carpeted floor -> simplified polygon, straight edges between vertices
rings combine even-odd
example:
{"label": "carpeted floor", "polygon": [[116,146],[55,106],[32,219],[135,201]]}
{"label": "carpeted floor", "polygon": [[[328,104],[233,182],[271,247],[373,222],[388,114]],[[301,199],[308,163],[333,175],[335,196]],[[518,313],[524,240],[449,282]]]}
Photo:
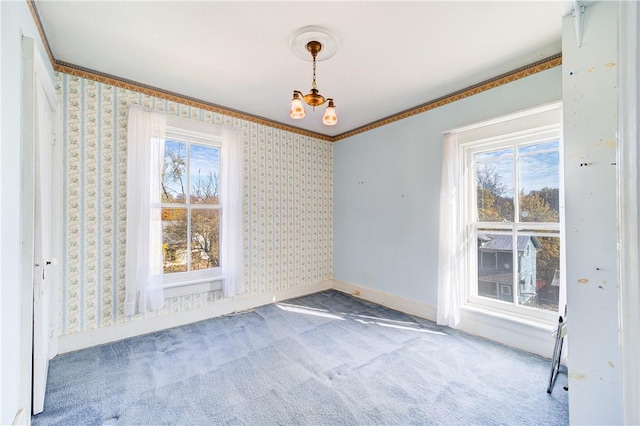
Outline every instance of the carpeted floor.
{"label": "carpeted floor", "polygon": [[561,372],[552,395],[545,393],[551,361],[453,330],[334,291],[327,291],[281,303],[261,307],[249,312],[214,319],[59,356],[51,361],[44,412],[32,418],[33,425],[63,424],[184,425],[230,424],[237,425],[406,425],[410,424],[477,425],[501,424],[518,425],[568,425],[568,394],[561,388],[567,377]]}

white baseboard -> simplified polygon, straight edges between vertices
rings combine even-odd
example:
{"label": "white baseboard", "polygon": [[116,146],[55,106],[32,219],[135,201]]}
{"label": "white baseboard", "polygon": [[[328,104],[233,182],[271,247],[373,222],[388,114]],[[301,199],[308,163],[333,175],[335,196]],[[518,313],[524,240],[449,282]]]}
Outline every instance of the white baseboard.
{"label": "white baseboard", "polygon": [[203,308],[191,311],[186,311],[173,315],[151,317],[116,325],[59,337],[58,344],[58,353],[61,354],[150,333],[237,312],[243,311],[267,304],[307,295],[333,288],[335,280],[327,280],[310,285],[300,286],[261,295],[218,302]]}
{"label": "white baseboard", "polygon": [[[218,302],[203,308],[171,315],[153,317],[107,327],[59,337],[58,344],[58,353],[65,353],[179,326],[250,309],[272,303],[332,289],[402,312],[436,322],[437,314],[436,308],[428,304],[366,287],[338,280],[326,280],[315,284],[291,288],[261,295]],[[463,309],[461,313],[461,322],[458,327],[460,330],[549,358],[553,350],[554,339],[551,335],[552,327],[515,321],[511,319],[489,314],[472,309]]]}
{"label": "white baseboard", "polygon": [[[462,331],[548,358],[551,358],[555,341],[551,334],[554,325],[548,324],[534,323],[530,321],[517,321],[510,317],[498,314],[494,315],[475,309],[463,308],[461,312],[461,321],[457,328]],[[437,308],[424,303],[343,281],[333,280],[334,284],[333,288],[344,293],[412,315],[437,322]]]}
{"label": "white baseboard", "polygon": [[436,308],[430,305],[410,299],[346,282],[337,280],[333,280],[334,285],[334,289],[371,302],[376,303],[389,308],[435,322],[437,317],[436,314]]}
{"label": "white baseboard", "polygon": [[30,418],[27,418],[27,411],[23,409],[20,409],[16,414],[12,423],[13,426],[22,425],[27,425],[31,424],[30,422]]}

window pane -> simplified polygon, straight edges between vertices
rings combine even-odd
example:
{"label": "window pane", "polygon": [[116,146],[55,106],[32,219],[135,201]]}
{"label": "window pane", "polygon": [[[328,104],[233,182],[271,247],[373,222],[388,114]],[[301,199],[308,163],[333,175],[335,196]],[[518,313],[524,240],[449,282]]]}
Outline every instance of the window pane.
{"label": "window pane", "polygon": [[520,192],[519,196],[520,221],[525,222],[559,222],[559,141],[554,141],[524,146],[518,148],[519,184]]}
{"label": "window pane", "polygon": [[552,311],[558,311],[558,306],[560,283],[560,239],[556,237],[538,237],[532,236],[521,236],[523,249],[519,256],[519,279],[521,295],[519,302],[524,305]]}
{"label": "window pane", "polygon": [[486,152],[474,155],[474,160],[476,164],[477,208],[478,220],[482,222],[513,222],[514,218],[513,196],[513,174],[514,158],[512,148]]}
{"label": "window pane", "polygon": [[190,177],[191,203],[204,204],[219,204],[219,198],[220,152],[219,148],[204,145],[190,144]]}
{"label": "window pane", "polygon": [[178,203],[183,204],[186,200],[186,185],[187,181],[186,158],[186,143],[172,140],[165,140],[164,163],[162,181],[162,203]]}
{"label": "window pane", "polygon": [[191,215],[191,266],[192,270],[197,270],[211,268],[220,266],[219,256],[220,216],[220,211],[216,209],[197,209],[193,208]]}
{"label": "window pane", "polygon": [[187,212],[186,208],[162,208],[162,215],[163,245],[163,273],[182,272],[187,271],[187,250]]}
{"label": "window pane", "polygon": [[513,281],[513,238],[511,234],[497,234],[478,231],[478,294],[479,296],[497,299],[509,302],[513,301],[512,291]]}

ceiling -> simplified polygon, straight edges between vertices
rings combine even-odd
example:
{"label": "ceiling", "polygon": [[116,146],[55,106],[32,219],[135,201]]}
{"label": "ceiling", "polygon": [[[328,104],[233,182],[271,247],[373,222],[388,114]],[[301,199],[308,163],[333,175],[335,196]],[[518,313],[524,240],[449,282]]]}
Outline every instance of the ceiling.
{"label": "ceiling", "polygon": [[[112,75],[327,136],[335,136],[561,52],[561,20],[571,10],[571,2],[563,1],[420,1],[357,1],[353,2],[261,1],[65,1],[40,0],[35,3],[55,60]],[[306,118],[292,120],[288,115],[293,89],[310,92],[312,76],[312,63],[295,55],[291,47],[292,34],[308,25],[324,27],[338,40],[335,56],[317,63],[317,83],[320,93],[335,100],[338,124],[331,127],[321,124],[324,106],[313,112],[308,106]]]}

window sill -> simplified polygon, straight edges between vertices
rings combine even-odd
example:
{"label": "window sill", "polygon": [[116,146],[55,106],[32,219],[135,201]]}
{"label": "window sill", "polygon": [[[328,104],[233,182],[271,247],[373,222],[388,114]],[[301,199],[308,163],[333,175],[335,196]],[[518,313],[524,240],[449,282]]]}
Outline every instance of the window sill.
{"label": "window sill", "polygon": [[552,356],[554,341],[553,333],[557,327],[557,323],[541,319],[529,317],[473,304],[469,304],[461,306],[461,319],[458,328],[466,332],[473,334],[517,348],[549,358]]}
{"label": "window sill", "polygon": [[539,318],[535,318],[515,313],[489,307],[481,305],[468,303],[461,307],[461,311],[467,311],[474,314],[485,316],[492,319],[494,321],[502,321],[514,323],[525,326],[547,331],[555,329],[556,325],[554,322]]}
{"label": "window sill", "polygon": [[164,285],[164,297],[167,298],[179,297],[189,295],[213,291],[222,291],[223,277],[218,275],[217,276],[189,279],[177,282],[170,282]]}

